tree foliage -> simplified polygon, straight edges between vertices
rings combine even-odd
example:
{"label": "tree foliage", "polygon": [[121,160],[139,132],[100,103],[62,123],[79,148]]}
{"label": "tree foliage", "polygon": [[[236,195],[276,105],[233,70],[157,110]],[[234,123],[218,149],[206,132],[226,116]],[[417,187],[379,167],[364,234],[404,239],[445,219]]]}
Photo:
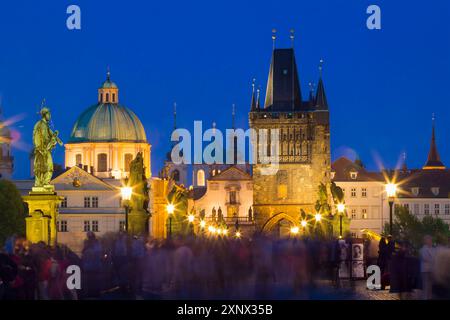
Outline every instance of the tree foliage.
{"label": "tree foliage", "polygon": [[[421,220],[416,216],[410,213],[408,209],[402,206],[395,206],[394,219],[392,229],[392,236],[397,240],[406,241],[410,242],[415,250],[418,250],[422,245],[423,237],[426,235],[431,235],[435,243],[440,244],[447,244],[450,234],[449,225],[439,218],[430,215],[426,216]],[[389,223],[386,223],[384,228],[385,234],[389,234]]]}
{"label": "tree foliage", "polygon": [[3,244],[7,238],[15,234],[19,234],[21,235],[25,234],[25,219],[26,215],[22,198],[17,188],[11,181],[0,179],[0,244]]}

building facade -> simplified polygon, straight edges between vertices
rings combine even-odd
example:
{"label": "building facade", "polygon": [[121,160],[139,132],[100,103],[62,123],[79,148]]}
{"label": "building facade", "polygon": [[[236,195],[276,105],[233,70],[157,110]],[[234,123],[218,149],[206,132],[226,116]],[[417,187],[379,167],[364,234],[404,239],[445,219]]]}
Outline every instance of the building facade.
{"label": "building facade", "polygon": [[13,173],[14,165],[14,159],[11,152],[11,145],[12,141],[11,132],[4,118],[3,117],[3,113],[0,105],[0,178],[11,179]]}

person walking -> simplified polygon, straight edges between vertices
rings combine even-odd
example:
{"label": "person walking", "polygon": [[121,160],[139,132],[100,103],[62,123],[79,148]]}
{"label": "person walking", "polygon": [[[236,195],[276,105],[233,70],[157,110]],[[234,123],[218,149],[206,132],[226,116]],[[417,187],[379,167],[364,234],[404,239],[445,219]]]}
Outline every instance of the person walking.
{"label": "person walking", "polygon": [[432,274],[434,265],[435,255],[435,249],[433,248],[432,237],[428,235],[426,235],[423,240],[424,244],[420,250],[420,259],[421,263],[420,267],[422,283],[422,300],[428,300],[432,299]]}

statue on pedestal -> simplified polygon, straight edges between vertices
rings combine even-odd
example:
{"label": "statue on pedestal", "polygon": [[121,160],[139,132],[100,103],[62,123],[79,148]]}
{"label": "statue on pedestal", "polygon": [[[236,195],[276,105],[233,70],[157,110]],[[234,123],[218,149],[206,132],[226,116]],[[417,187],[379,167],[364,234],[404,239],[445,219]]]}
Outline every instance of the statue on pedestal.
{"label": "statue on pedestal", "polygon": [[33,151],[34,159],[35,187],[42,187],[44,188],[49,186],[53,173],[53,162],[51,153],[57,144],[64,145],[58,136],[59,132],[57,130],[53,131],[50,127],[51,114],[49,108],[43,106],[40,111],[41,119],[35,124],[33,132],[33,143],[34,147]]}

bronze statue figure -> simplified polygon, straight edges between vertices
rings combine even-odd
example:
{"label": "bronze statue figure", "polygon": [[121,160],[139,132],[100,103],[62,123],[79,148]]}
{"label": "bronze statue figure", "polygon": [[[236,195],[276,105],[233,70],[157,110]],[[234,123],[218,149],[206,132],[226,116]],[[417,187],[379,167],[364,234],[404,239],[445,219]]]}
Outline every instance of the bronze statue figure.
{"label": "bronze statue figure", "polygon": [[40,111],[41,119],[35,124],[33,132],[33,143],[34,147],[33,151],[34,159],[35,187],[45,187],[49,185],[53,174],[53,162],[51,153],[57,144],[64,145],[58,136],[59,132],[56,130],[52,131],[49,125],[51,114],[49,108],[43,106]]}

